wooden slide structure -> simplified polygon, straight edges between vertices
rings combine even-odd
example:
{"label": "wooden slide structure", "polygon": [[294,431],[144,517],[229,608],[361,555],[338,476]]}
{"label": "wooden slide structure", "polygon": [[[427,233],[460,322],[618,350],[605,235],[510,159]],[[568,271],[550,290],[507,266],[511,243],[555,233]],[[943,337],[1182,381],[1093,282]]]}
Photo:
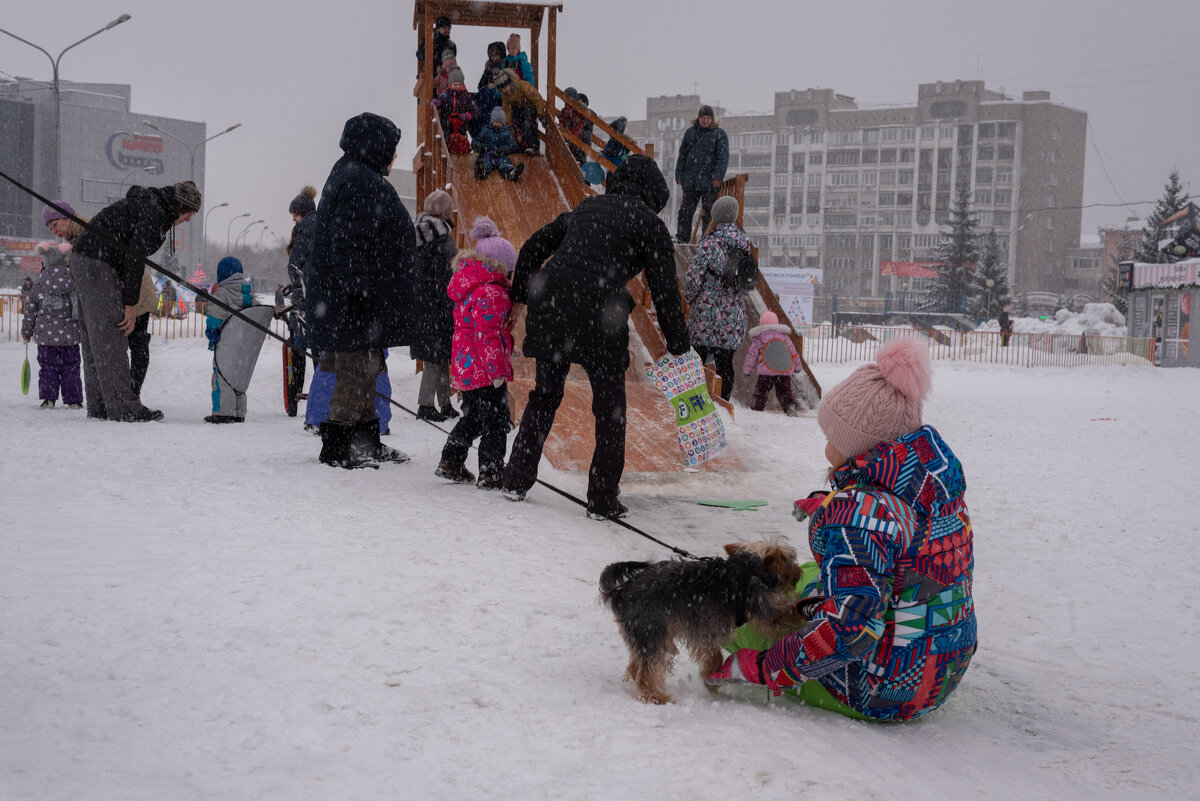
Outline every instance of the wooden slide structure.
{"label": "wooden slide structure", "polygon": [[[613,169],[600,153],[604,142],[586,144],[556,126],[558,104],[571,105],[591,121],[597,134],[616,139],[632,152],[654,155],[561,92],[555,85],[556,24],[562,5],[441,0],[415,0],[413,26],[424,39],[425,60],[418,78],[418,143],[413,165],[418,206],[433,189],[444,188],[454,200],[454,228],[460,248],[469,245],[467,234],[476,216],[488,216],[518,249],[534,232],[594,193],[567,146],[569,141],[607,169]],[[538,87],[547,100],[549,122],[542,134],[542,156],[514,155],[514,162],[526,165],[519,181],[510,182],[497,175],[481,182],[473,177],[475,154],[449,154],[432,101],[433,21],[440,16],[449,17],[454,26],[492,27],[526,32],[534,73],[539,76],[539,44],[544,19],[547,25],[546,68]],[[683,470],[675,429],[674,412],[664,396],[644,375],[645,365],[666,353],[666,343],[656,323],[649,291],[641,274],[627,286],[635,301],[630,330],[630,367],[626,375],[627,410],[626,472],[667,472]],[[564,399],[543,452],[557,470],[587,471],[594,443],[590,388],[585,374],[576,364],[569,374]],[[510,389],[517,419],[534,384],[534,361],[519,354],[524,332],[522,319],[513,333],[518,346],[513,355],[515,377]],[[758,291],[746,297],[752,326],[765,308],[773,309],[783,323],[788,318],[760,275]],[[815,407],[820,390],[805,365],[807,375],[797,377],[797,399]],[[730,448],[720,457],[701,466],[706,470],[737,468],[737,456]],[[738,175],[726,181],[721,193],[735,195],[741,204],[746,175]],[[710,393],[731,418],[734,407],[718,398],[719,380],[708,369]],[[694,246],[682,245],[676,251],[677,270],[685,269]],[[740,382],[734,396],[748,403],[750,390]],[[802,353],[800,337],[792,335],[798,351]]]}

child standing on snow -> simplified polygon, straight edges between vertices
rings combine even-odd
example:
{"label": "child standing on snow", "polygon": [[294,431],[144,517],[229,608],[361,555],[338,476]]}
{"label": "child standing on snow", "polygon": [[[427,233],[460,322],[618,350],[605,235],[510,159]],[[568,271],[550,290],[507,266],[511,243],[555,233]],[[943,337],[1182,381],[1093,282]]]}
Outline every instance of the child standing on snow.
{"label": "child standing on snow", "polygon": [[793,373],[801,368],[801,359],[791,341],[789,327],[778,323],[778,316],[769,310],[760,315],[759,325],[750,329],[748,333],[752,340],[744,361],[742,372],[747,378],[753,370],[758,374],[751,404],[751,410],[763,411],[769,393],[773,388],[781,408],[790,416],[797,416],[799,411],[794,398],[791,383]]}
{"label": "child standing on snow", "polygon": [[[244,422],[247,409],[246,394],[235,391],[217,370],[215,348],[221,337],[221,326],[233,313],[211,301],[207,306],[205,334],[209,341],[208,350],[214,351],[212,381],[212,414],[204,418],[205,422],[216,424]],[[242,263],[236,257],[228,256],[220,260],[217,269],[217,283],[210,292],[215,298],[237,311],[254,303],[250,282],[244,277]]]}
{"label": "child standing on snow", "polygon": [[505,383],[513,378],[511,356],[513,341],[508,316],[511,309],[509,275],[515,267],[517,256],[516,248],[500,235],[494,223],[488,217],[478,217],[470,234],[476,241],[474,249],[461,252],[447,292],[455,304],[451,370],[453,387],[462,391],[462,416],[447,439],[435,475],[460,483],[470,483],[476,479],[464,465],[469,449],[476,438],[480,439],[478,488],[500,490],[510,424]]}
{"label": "child standing on snow", "polygon": [[78,304],[67,263],[68,243],[54,244],[40,241],[35,248],[42,256],[43,265],[40,277],[27,296],[21,330],[23,340],[27,343],[37,338],[38,386],[42,409],[53,408],[61,390],[62,399],[69,409],[82,409],[83,387],[80,374],[80,331],[78,321]]}
{"label": "child standing on snow", "polygon": [[952,694],[968,667],[978,641],[972,593],[973,535],[964,496],[966,486],[962,466],[935,428],[922,424],[922,405],[930,386],[931,369],[926,340],[901,339],[880,347],[876,362],[860,368],[822,397],[817,421],[828,442],[825,449],[833,489],[796,502],[797,518],[809,517],[809,543],[819,577],[804,589],[817,605],[800,628],[770,644],[754,642],[744,629],[735,638],[736,651],[706,681],[711,685],[744,683],[764,685],[776,695],[789,688],[808,704],[860,719],[898,721],[915,719],[937,708]]}
{"label": "child standing on snow", "polygon": [[493,170],[498,171],[504,178],[516,182],[524,169],[524,164],[514,165],[509,156],[518,149],[512,129],[507,123],[507,118],[503,108],[497,107],[492,110],[489,125],[483,129],[475,140],[472,146],[478,153],[475,164],[475,177],[479,180],[485,180]]}

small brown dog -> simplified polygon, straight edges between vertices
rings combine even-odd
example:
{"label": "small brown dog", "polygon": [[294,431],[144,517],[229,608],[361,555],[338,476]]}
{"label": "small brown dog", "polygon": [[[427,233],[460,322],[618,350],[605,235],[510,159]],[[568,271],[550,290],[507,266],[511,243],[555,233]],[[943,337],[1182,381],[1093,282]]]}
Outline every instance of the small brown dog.
{"label": "small brown dog", "polygon": [[732,543],[723,547],[729,559],[712,557],[695,560],[674,560],[658,562],[617,562],[605,567],[599,581],[601,599],[613,612],[631,656],[624,680],[635,683],[639,701],[660,704],[672,701],[664,685],[678,651],[676,641],[681,642],[700,668],[701,678],[718,669],[723,662],[721,646],[732,637],[737,627],[748,621],[767,633],[795,614],[796,584],[802,578],[795,551],[781,536],[761,541]]}

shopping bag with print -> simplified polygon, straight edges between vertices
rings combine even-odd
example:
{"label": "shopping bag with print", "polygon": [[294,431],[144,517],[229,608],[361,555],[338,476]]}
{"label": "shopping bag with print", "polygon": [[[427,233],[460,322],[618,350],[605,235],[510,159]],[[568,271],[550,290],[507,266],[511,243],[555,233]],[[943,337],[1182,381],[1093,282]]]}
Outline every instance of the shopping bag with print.
{"label": "shopping bag with print", "polygon": [[685,467],[693,467],[718,456],[727,445],[722,421],[708,392],[701,360],[694,349],[685,354],[677,356],[668,353],[648,367],[646,374],[667,397],[675,412],[678,439]]}

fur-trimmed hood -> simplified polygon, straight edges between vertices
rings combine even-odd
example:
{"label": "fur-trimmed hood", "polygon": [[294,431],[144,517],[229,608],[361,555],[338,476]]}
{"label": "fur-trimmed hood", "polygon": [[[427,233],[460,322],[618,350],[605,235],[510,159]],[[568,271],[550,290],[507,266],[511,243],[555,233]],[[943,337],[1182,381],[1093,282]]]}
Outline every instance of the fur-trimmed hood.
{"label": "fur-trimmed hood", "polygon": [[748,330],[748,336],[755,337],[762,333],[771,332],[778,332],[790,335],[791,329],[788,325],[777,323],[756,326]]}
{"label": "fur-trimmed hood", "polygon": [[457,252],[454,259],[454,270],[456,274],[461,270],[468,268],[472,262],[476,262],[488,271],[496,273],[508,282],[510,271],[508,267],[498,260],[480,255],[474,248],[464,248]]}

